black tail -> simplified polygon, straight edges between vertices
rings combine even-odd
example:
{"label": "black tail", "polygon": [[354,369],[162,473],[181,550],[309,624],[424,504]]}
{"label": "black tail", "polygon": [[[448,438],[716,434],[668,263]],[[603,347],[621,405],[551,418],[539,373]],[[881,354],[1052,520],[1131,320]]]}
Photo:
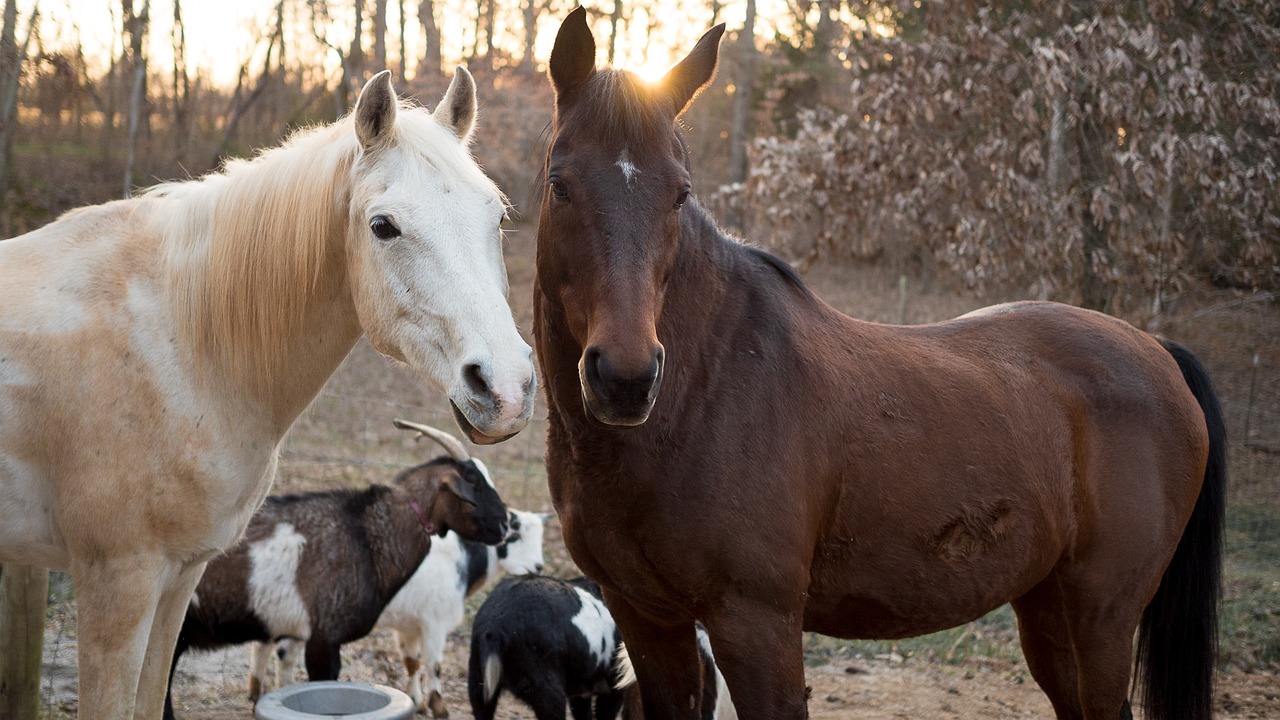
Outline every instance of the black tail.
{"label": "black tail", "polygon": [[1220,594],[1227,472],[1226,465],[1226,432],[1220,406],[1206,369],[1190,351],[1176,343],[1162,339],[1162,345],[1172,355],[1203,412],[1209,436],[1209,451],[1203,484],[1191,516],[1155,596],[1144,612],[1138,634],[1137,663],[1147,718],[1154,720],[1181,719],[1202,720],[1212,719],[1213,675],[1218,653],[1217,630],[1217,605]]}

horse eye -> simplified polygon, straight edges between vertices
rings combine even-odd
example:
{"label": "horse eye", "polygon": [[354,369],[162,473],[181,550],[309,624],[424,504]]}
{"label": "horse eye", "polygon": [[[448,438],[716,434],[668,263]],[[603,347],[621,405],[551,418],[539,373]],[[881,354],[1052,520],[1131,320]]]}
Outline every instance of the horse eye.
{"label": "horse eye", "polygon": [[384,215],[377,215],[371,220],[370,225],[371,230],[378,239],[385,240],[389,240],[401,235],[400,231],[389,218]]}
{"label": "horse eye", "polygon": [[690,192],[689,188],[683,188],[678,194],[673,208],[679,210],[687,200]]}
{"label": "horse eye", "polygon": [[552,178],[549,182],[553,196],[558,199],[563,200],[568,200],[569,194],[567,187],[562,181],[557,178]]}

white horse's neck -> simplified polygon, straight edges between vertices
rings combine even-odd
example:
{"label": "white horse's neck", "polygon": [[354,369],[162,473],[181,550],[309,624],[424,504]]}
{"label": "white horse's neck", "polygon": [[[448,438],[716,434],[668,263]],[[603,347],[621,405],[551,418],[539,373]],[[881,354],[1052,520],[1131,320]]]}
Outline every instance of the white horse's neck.
{"label": "white horse's neck", "polygon": [[215,393],[232,393],[264,414],[280,436],[315,396],[359,338],[361,330],[348,282],[345,238],[348,231],[350,167],[357,152],[349,130],[341,125],[303,135],[255,160],[232,163],[225,173],[194,182],[159,187],[153,194],[182,204],[169,215],[165,254],[173,267],[169,289],[178,327],[196,361],[198,381]]}

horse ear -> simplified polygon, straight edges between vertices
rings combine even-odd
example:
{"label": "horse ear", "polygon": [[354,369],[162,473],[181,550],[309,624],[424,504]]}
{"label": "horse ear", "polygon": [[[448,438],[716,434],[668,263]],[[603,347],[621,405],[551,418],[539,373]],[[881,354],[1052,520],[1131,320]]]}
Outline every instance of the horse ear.
{"label": "horse ear", "polygon": [[586,11],[582,6],[578,6],[566,17],[557,34],[548,65],[550,78],[558,101],[570,94],[589,78],[594,71],[596,48],[594,38],[587,23]]}
{"label": "horse ear", "polygon": [[714,76],[718,60],[719,43],[725,30],[725,24],[721,23],[706,32],[687,56],[663,77],[661,84],[675,108],[677,117],[684,112],[694,99],[711,81]]}
{"label": "horse ear", "polygon": [[437,121],[454,131],[464,144],[469,144],[477,113],[477,102],[475,80],[466,68],[458,65],[450,85],[441,101],[434,111],[434,116]]}
{"label": "horse ear", "polygon": [[371,78],[361,91],[356,103],[355,114],[355,131],[362,146],[368,150],[386,143],[390,139],[397,114],[397,99],[390,80],[390,71],[384,70]]}

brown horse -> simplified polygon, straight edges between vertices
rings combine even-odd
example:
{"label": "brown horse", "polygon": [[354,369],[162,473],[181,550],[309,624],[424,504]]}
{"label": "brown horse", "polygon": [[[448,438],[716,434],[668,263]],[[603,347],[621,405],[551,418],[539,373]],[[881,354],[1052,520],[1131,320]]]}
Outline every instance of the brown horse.
{"label": "brown horse", "polygon": [[816,298],[786,263],[725,236],[690,195],[689,157],[675,120],[714,73],[722,27],[713,28],[659,84],[646,85],[628,72],[594,68],[594,40],[580,8],[560,28],[548,67],[557,98],[537,238],[534,334],[549,404],[548,472],[552,494],[572,557],[599,585],[628,645],[650,718],[697,718],[700,679],[693,621],[702,621],[742,718],[803,718],[806,714],[802,630],[849,638],[901,638],[957,626],[1012,601],[1028,665],[1061,718],[1131,718],[1128,699],[1135,629],[1148,718],[1210,718],[1225,474],[1221,415],[1203,367],[1186,350],[1101,314],[1049,302],[1005,305],[925,327],[886,326],[848,318]]}

